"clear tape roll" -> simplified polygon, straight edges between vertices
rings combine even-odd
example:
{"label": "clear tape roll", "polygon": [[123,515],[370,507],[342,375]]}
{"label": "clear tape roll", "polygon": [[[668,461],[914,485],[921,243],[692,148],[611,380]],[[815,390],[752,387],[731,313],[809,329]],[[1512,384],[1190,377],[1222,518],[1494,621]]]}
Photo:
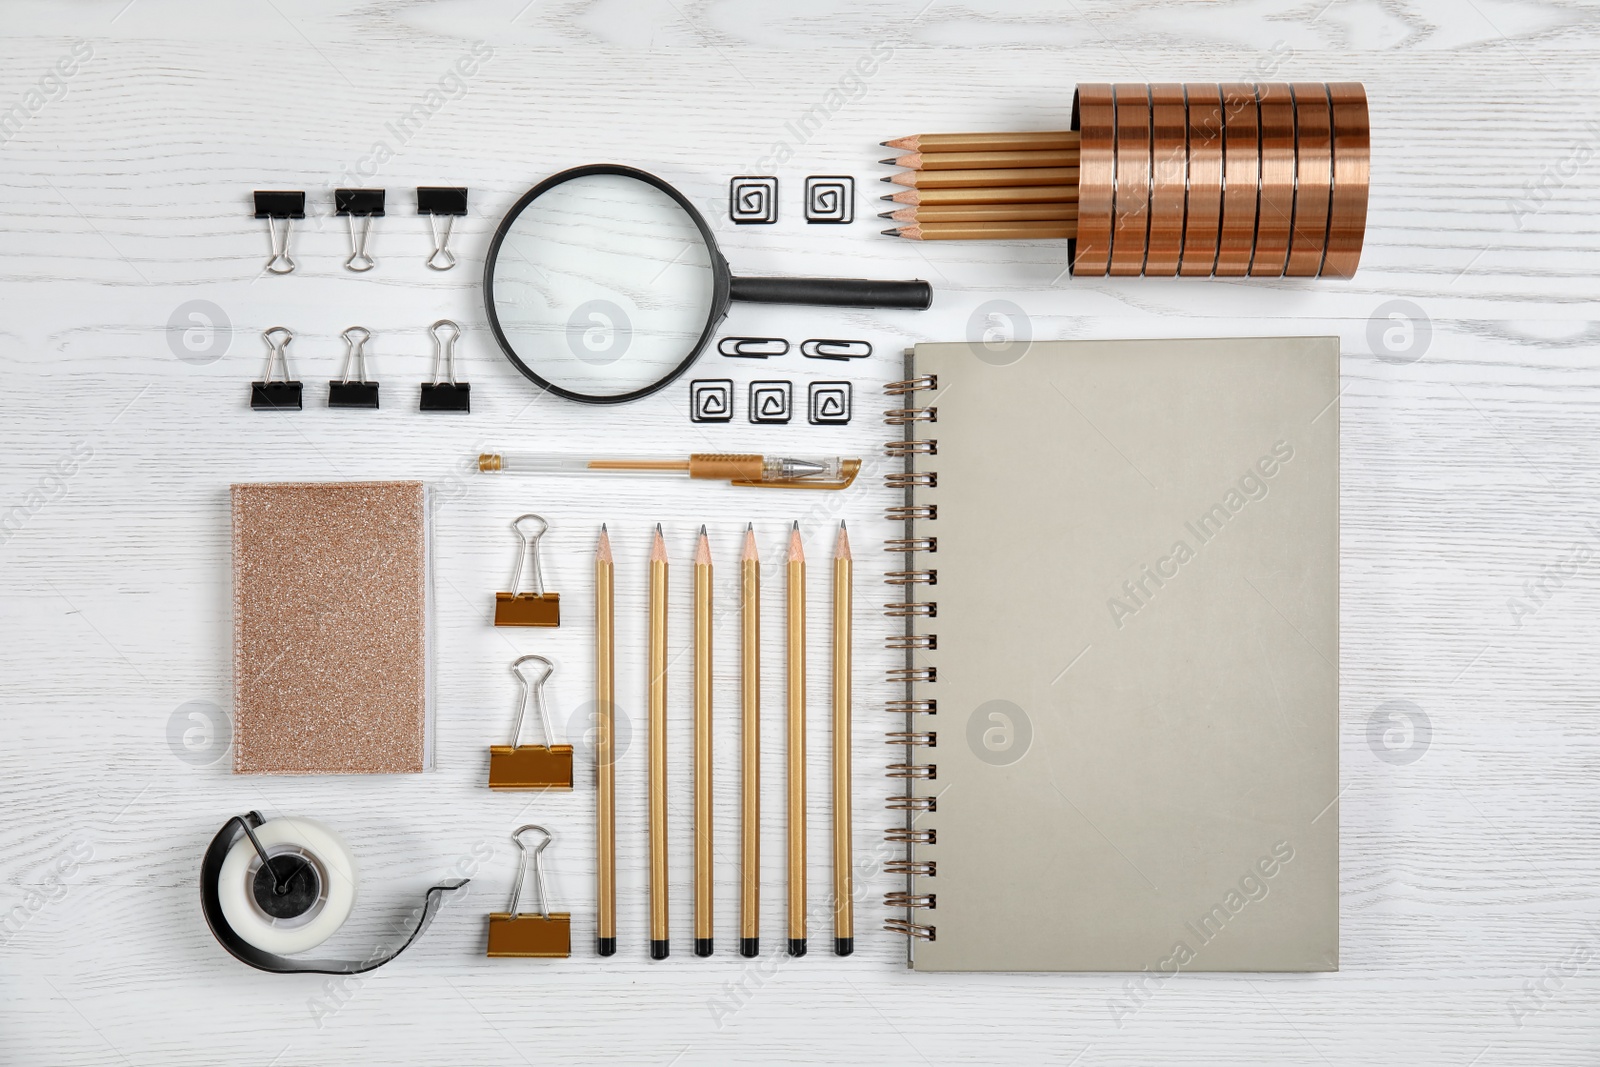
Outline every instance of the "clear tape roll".
{"label": "clear tape roll", "polygon": [[299,856],[309,864],[318,882],[317,899],[308,911],[288,918],[274,918],[259,905],[253,888],[263,864],[249,837],[241,836],[229,851],[220,871],[217,889],[222,913],[236,934],[252,946],[273,954],[292,954],[307,951],[327,941],[343,925],[353,908],[357,893],[356,867],[353,855],[340,836],[329,827],[310,819],[285,817],[267,821],[253,832],[270,857]]}

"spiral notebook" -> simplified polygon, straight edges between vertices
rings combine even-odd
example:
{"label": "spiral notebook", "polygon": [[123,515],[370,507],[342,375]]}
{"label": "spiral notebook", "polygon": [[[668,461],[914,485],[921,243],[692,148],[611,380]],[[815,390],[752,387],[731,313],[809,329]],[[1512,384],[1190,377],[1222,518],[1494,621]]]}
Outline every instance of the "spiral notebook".
{"label": "spiral notebook", "polygon": [[890,516],[904,521],[905,565],[888,576],[907,656],[891,711],[902,713],[890,775],[904,785],[889,836],[907,849],[889,868],[906,876],[905,890],[890,894],[891,928],[908,935],[910,965],[926,971],[1146,971],[1158,981],[1186,971],[1321,971],[1338,969],[1338,342],[1336,338],[1231,339],[917,345],[887,415],[905,434],[889,448],[905,498]]}

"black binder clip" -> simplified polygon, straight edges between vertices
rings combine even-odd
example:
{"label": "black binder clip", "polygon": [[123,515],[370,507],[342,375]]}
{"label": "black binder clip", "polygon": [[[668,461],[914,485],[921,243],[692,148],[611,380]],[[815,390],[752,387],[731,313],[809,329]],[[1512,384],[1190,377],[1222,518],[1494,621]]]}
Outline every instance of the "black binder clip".
{"label": "black binder clip", "polygon": [[[428,329],[435,345],[434,381],[422,383],[420,389],[420,410],[442,412],[470,412],[470,383],[455,381],[454,348],[462,332],[458,324],[448,319],[440,319]],[[441,331],[447,327],[448,336],[442,336]]]}
{"label": "black binder clip", "polygon": [[[455,217],[467,215],[468,189],[463,187],[417,187],[416,192],[418,213],[429,217],[434,249],[426,261],[426,265],[431,269],[442,271],[452,269],[456,264],[456,258],[447,247]],[[438,219],[443,218],[442,233]]]}
{"label": "black binder clip", "polygon": [[[302,410],[302,382],[290,379],[287,363],[286,347],[294,335],[287,327],[275,326],[263,332],[263,338],[270,349],[263,381],[251,382],[251,409]],[[281,366],[283,379],[274,379],[275,368]]]}
{"label": "black binder clip", "polygon": [[[340,333],[347,346],[341,379],[329,381],[328,404],[329,408],[354,408],[377,409],[379,405],[379,382],[366,380],[364,346],[371,336],[370,331],[361,326],[352,326]],[[356,377],[352,381],[352,372]]]}
{"label": "black binder clip", "polygon": [[346,269],[355,272],[364,272],[374,268],[375,262],[366,250],[372,219],[385,215],[385,189],[359,189],[341,188],[335,190],[335,206],[337,215],[346,217],[352,252],[344,265]]}
{"label": "black binder clip", "polygon": [[265,269],[273,274],[285,274],[295,271],[296,264],[288,253],[290,219],[304,218],[305,196],[304,191],[268,191],[256,190],[254,194],[255,218],[268,220],[271,254]]}

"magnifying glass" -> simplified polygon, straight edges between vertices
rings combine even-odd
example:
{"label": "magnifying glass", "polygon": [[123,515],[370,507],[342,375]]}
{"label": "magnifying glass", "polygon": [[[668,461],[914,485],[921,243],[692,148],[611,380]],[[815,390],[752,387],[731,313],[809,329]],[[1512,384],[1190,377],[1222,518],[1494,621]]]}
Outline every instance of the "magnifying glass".
{"label": "magnifying glass", "polygon": [[546,179],[516,202],[496,231],[486,261],[484,287],[488,319],[501,349],[524,376],[558,396],[589,403],[621,403],[651,394],[677,378],[696,360],[733,301],[846,307],[924,310],[931,306],[932,288],[924,281],[756,277],[733,277],[703,216],[681,193],[655,175],[627,166],[604,164],[573,168]]}

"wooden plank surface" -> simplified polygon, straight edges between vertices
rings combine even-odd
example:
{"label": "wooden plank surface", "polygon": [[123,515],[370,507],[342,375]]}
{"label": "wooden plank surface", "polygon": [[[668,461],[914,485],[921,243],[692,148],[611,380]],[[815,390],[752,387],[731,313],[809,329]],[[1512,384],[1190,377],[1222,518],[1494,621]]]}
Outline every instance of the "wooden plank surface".
{"label": "wooden plank surface", "polygon": [[[1600,292],[1600,8],[1561,0],[1078,1],[540,2],[184,4],[129,0],[65,4],[8,3],[0,75],[0,514],[11,515],[0,557],[0,1060],[22,1064],[1062,1062],[1082,1064],[1588,1064],[1600,1059],[1600,658],[1594,655],[1600,611]],[[870,867],[882,824],[883,574],[880,395],[906,342],[971,338],[1018,321],[1036,338],[1331,333],[1343,338],[1342,972],[1316,976],[1191,976],[1142,987],[1125,976],[916,976],[881,925],[887,878]],[[1373,103],[1373,187],[1364,265],[1351,281],[1071,280],[1060,246],[898,243],[877,235],[879,140],[916,132],[1063,127],[1079,80],[1362,80]],[[423,777],[376,781],[236,778],[191,711],[229,707],[228,483],[255,480],[401,477],[437,484],[439,769]],[[559,168],[604,159],[653,169],[701,204],[736,272],[928,278],[938,293],[927,314],[735,307],[726,333],[871,339],[878,354],[850,365],[705,356],[693,374],[735,379],[741,419],[722,427],[689,423],[686,381],[627,409],[588,409],[538,395],[496,354],[477,285],[493,225],[522,190]],[[781,556],[788,522],[801,520],[812,561],[825,561],[840,517],[857,545],[856,847],[863,862],[856,956],[833,959],[818,928],[808,958],[737,958],[737,557],[744,522],[755,521],[768,571],[765,662],[781,664]],[[227,816],[252,807],[328,820],[350,839],[363,873],[356,915],[330,946],[361,954],[435,880],[456,871],[475,880],[406,958],[358,980],[265,976],[228,959],[204,928],[195,885],[201,850]],[[589,683],[588,560],[602,520],[617,549],[619,699],[631,730],[619,769],[619,956],[592,958],[592,796],[491,796],[483,776],[515,710],[510,659],[537,650],[561,664],[549,695],[560,730],[581,729]],[[478,478],[467,461],[482,448],[663,454],[744,449],[869,456],[871,476],[850,493],[815,497],[666,482]],[[662,965],[645,959],[643,564],[658,520],[674,554],[673,915],[678,950]],[[699,523],[710,528],[717,559],[718,957],[690,956],[688,565]],[[536,815],[562,835],[547,853],[554,897],[575,912],[575,960],[485,960],[485,914],[504,907],[515,865],[508,832]],[[546,578],[574,607],[560,631],[528,635],[486,625],[513,558],[509,519],[529,509],[547,516]],[[752,426],[741,421],[746,381],[853,379],[857,412],[849,427]],[[775,950],[783,926],[781,670],[767,676],[764,945]],[[425,418],[413,410],[437,317],[463,324],[462,373],[475,386],[471,416]],[[260,331],[288,324],[309,404],[299,416],[263,416],[244,405],[265,356]],[[828,891],[827,670],[812,660],[810,896]],[[328,412],[319,399],[352,324],[367,326],[386,405],[378,412]],[[416,184],[469,185],[455,272],[427,271],[427,226],[409,207]],[[265,277],[266,226],[249,215],[254,188],[307,189],[293,277]],[[387,186],[370,275],[348,275],[334,185]],[[741,173],[780,177],[780,223],[738,228],[726,221],[727,179]],[[806,174],[855,175],[855,224],[807,227],[799,203]],[[826,567],[812,566],[812,647],[827,633]]]}

